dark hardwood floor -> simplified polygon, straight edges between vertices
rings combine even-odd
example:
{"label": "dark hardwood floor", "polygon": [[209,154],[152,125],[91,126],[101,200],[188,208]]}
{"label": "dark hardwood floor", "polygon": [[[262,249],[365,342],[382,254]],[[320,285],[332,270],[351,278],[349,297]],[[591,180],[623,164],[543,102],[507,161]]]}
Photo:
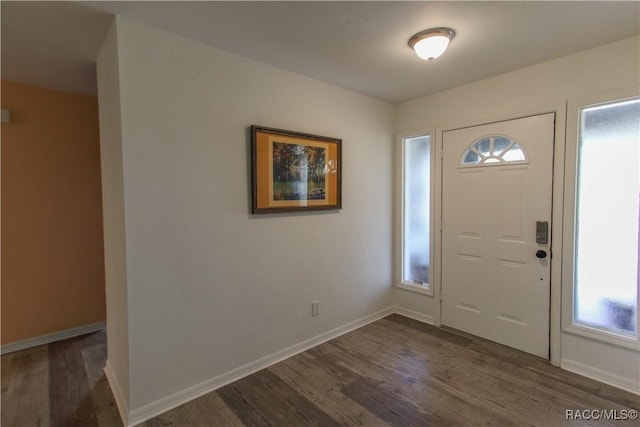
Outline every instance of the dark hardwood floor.
{"label": "dark hardwood floor", "polygon": [[[309,350],[208,394],[142,424],[148,427],[173,426],[489,426],[638,426],[638,420],[567,420],[566,410],[634,410],[640,410],[640,397],[553,367],[543,360],[454,330],[429,326],[398,315],[392,315]],[[105,333],[100,332],[2,356],[1,427],[52,426],[121,426],[116,406],[103,372],[106,356]]]}

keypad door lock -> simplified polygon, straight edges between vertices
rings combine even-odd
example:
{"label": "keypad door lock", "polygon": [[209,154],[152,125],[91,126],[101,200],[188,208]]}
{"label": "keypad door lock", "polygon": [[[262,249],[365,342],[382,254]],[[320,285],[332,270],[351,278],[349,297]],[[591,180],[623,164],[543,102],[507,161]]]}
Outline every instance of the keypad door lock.
{"label": "keypad door lock", "polygon": [[547,244],[548,242],[548,231],[549,225],[548,221],[537,221],[536,224],[536,243],[541,244]]}

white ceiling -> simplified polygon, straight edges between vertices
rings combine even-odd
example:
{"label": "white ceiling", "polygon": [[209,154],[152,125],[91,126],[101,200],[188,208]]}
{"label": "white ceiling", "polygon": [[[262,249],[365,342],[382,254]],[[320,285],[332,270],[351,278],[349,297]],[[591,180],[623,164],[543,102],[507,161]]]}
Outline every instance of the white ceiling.
{"label": "white ceiling", "polygon": [[[95,59],[114,14],[179,34],[249,58],[391,102],[398,102],[432,93],[636,35],[640,33],[640,1],[589,1],[417,2],[382,1],[378,2],[242,2],[152,2],[144,1],[104,2],[18,2],[2,1],[2,78],[53,88],[85,93],[95,93]],[[446,53],[437,60],[428,62],[418,59],[407,45],[408,37],[421,30],[440,26],[452,27],[457,34]]]}

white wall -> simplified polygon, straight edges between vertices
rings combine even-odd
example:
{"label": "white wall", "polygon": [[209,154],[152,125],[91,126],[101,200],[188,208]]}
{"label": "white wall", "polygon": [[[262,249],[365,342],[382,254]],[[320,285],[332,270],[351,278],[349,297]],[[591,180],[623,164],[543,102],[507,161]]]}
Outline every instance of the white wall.
{"label": "white wall", "polygon": [[114,25],[109,32],[97,61],[98,78],[100,136],[100,149],[102,181],[105,276],[108,328],[107,327],[108,357],[106,372],[115,395],[119,400],[118,404],[121,411],[126,413],[129,397],[129,326],[125,231],[123,172],[119,69],[117,34]]}
{"label": "white wall", "polygon": [[[110,314],[123,308],[128,314],[129,373],[129,414],[138,414],[193,386],[328,331],[388,308],[392,305],[392,152],[394,105],[268,66],[178,36],[118,18],[116,26],[120,100],[100,94],[101,110],[121,109],[121,132],[128,301],[110,299]],[[249,148],[247,127],[254,124],[343,138],[343,210],[336,212],[253,216],[249,214]],[[99,62],[101,89],[118,91],[112,83],[113,62]],[[105,160],[103,172],[117,174],[119,165]],[[320,300],[320,316],[311,318],[311,300]],[[113,342],[109,336],[109,347],[125,345],[123,338]],[[106,178],[105,187],[121,185]],[[112,42],[102,56],[111,56]],[[104,139],[117,140],[105,132]],[[108,329],[115,319],[108,317]]]}
{"label": "white wall", "polygon": [[503,116],[510,116],[564,103],[566,99],[592,92],[597,93],[638,84],[638,36],[610,44],[465,85],[435,94],[398,104],[397,110],[396,131],[401,132],[432,125],[455,125],[494,120]]}
{"label": "white wall", "polygon": [[[638,352],[610,345],[602,345],[591,340],[560,331],[560,304],[561,286],[572,286],[561,282],[561,238],[563,177],[566,106],[568,100],[588,94],[596,94],[623,88],[638,87],[640,74],[639,39],[635,37],[459,87],[429,96],[399,104],[397,108],[396,131],[400,133],[437,126],[436,145],[440,145],[440,130],[507,119],[534,113],[556,111],[556,138],[554,184],[554,215],[552,281],[552,360],[581,373],[628,388],[631,382],[638,391],[640,379]],[[412,293],[399,289],[394,289],[394,301],[396,305],[418,313],[427,318],[439,319],[439,283],[435,283],[436,291],[434,297]],[[628,378],[627,383],[616,382],[616,378]],[[396,216],[396,230],[400,230]],[[561,316],[571,316],[570,312]],[[440,182],[437,176],[437,187]]]}

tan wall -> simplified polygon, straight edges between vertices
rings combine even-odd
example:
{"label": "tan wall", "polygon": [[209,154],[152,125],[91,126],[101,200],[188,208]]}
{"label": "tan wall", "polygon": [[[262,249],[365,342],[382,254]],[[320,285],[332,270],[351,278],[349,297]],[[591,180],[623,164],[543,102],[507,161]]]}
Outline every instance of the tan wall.
{"label": "tan wall", "polygon": [[1,124],[2,147],[1,172],[2,231],[1,292],[1,343],[5,344],[105,320],[105,295],[98,118],[98,103],[96,97],[61,92],[2,81],[1,104],[11,111],[11,124]]}

